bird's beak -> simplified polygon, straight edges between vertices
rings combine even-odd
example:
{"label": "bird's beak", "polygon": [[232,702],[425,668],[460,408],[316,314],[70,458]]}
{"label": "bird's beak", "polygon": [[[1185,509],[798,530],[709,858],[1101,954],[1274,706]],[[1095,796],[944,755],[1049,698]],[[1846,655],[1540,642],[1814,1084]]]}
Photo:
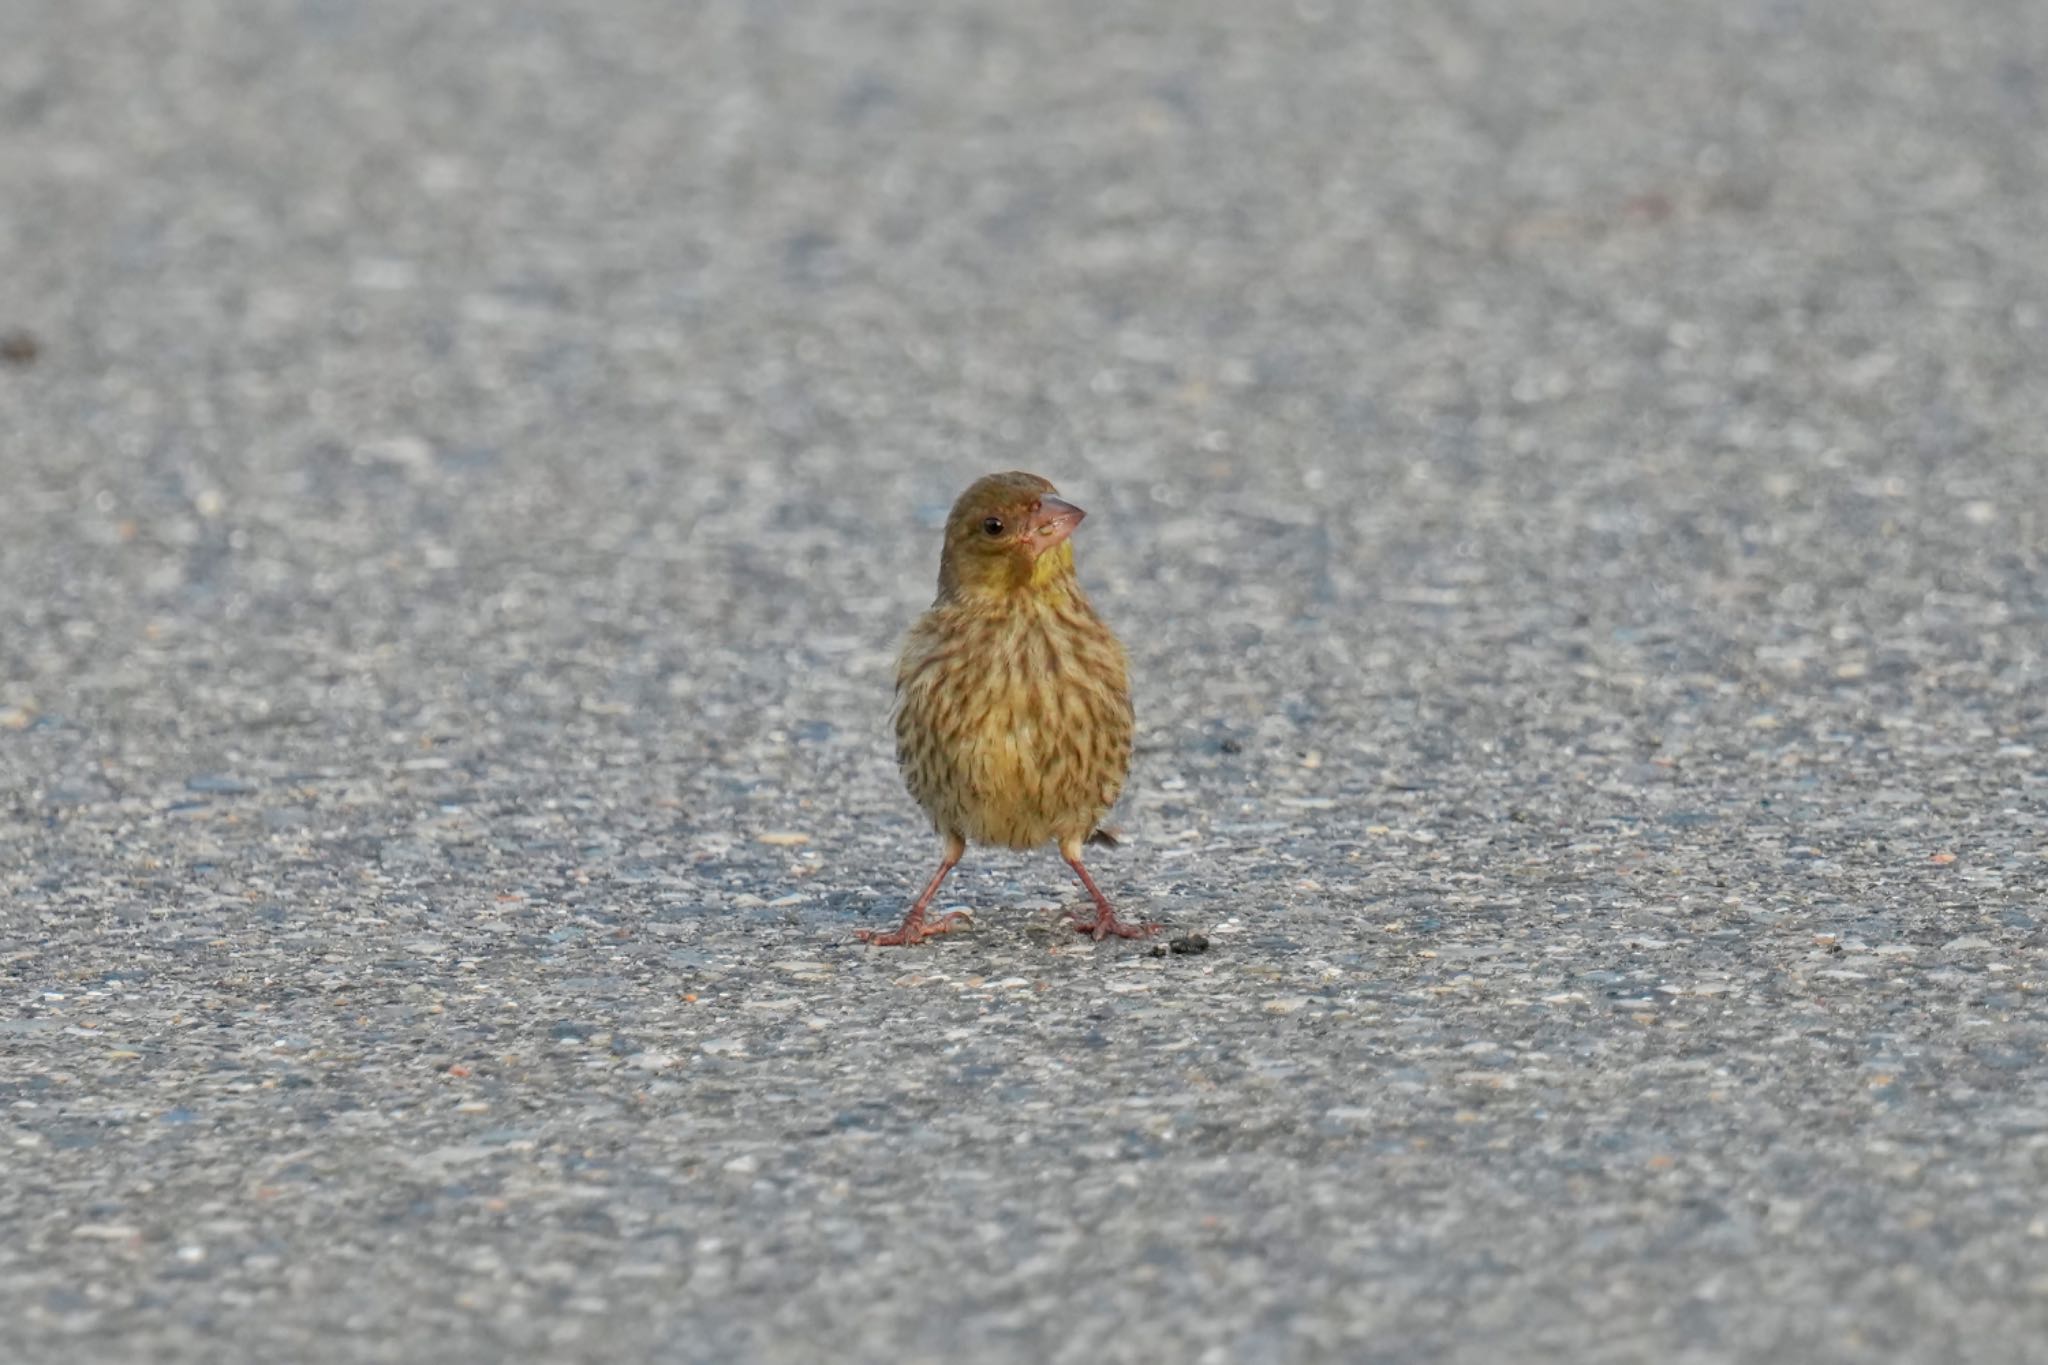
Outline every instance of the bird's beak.
{"label": "bird's beak", "polygon": [[1023,543],[1033,559],[1057,546],[1069,538],[1086,515],[1082,509],[1057,497],[1046,495],[1040,499],[1031,517]]}

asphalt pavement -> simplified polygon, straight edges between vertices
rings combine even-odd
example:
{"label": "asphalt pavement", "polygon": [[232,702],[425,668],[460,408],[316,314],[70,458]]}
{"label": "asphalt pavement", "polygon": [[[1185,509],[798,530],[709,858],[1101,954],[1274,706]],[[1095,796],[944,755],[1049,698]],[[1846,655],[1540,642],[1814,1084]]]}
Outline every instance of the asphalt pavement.
{"label": "asphalt pavement", "polygon": [[[2035,0],[1534,0],[916,4],[914,0],[11,0],[0,8],[0,1359],[15,1365],[469,1362],[2023,1362],[2048,1356],[2048,8]],[[1161,942],[1089,944],[1060,924],[1082,895],[1055,855],[974,850],[946,894],[975,927],[915,950],[869,950],[853,931],[894,922],[938,851],[896,777],[886,727],[895,642],[932,593],[939,518],[972,477],[1014,467],[1044,474],[1091,514],[1075,542],[1084,581],[1132,654],[1139,753],[1098,878]]]}

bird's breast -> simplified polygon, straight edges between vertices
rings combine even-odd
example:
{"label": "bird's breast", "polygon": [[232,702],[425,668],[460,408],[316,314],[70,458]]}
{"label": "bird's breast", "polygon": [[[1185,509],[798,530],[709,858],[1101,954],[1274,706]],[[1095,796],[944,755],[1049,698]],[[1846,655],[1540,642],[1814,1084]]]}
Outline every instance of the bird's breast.
{"label": "bird's breast", "polygon": [[913,630],[899,668],[898,752],[909,789],[940,826],[983,841],[1031,847],[1083,825],[1083,837],[1114,801],[1128,767],[1132,723],[1123,653],[1113,634],[1081,603],[1034,605],[1003,613],[933,610]]}

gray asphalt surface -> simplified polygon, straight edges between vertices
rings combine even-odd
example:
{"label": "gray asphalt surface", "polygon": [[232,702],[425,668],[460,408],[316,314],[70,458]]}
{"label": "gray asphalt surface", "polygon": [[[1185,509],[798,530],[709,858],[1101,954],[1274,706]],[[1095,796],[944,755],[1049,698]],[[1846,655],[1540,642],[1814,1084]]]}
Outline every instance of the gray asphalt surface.
{"label": "gray asphalt surface", "polygon": [[[9,1362],[2015,1361],[2048,1359],[2048,578],[2048,8],[2032,0],[1047,4],[12,0],[0,12],[0,760],[0,1358]],[[974,853],[948,895],[976,929],[909,952],[863,949],[851,931],[894,921],[936,851],[895,777],[885,727],[895,640],[932,591],[938,517],[972,476],[1019,466],[1088,507],[1082,575],[1132,650],[1142,746],[1100,878],[1126,909],[1208,937],[1206,954],[1074,942],[1058,917],[1080,894],[1052,854]]]}

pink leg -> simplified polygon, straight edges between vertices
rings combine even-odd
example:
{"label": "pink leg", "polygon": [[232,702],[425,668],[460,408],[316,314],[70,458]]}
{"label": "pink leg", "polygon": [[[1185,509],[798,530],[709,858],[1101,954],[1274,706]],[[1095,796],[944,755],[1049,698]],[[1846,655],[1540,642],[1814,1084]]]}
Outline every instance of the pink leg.
{"label": "pink leg", "polygon": [[1072,917],[1077,932],[1090,934],[1097,942],[1110,935],[1126,938],[1143,938],[1159,932],[1163,926],[1158,923],[1144,922],[1133,924],[1119,921],[1109,900],[1096,884],[1080,859],[1078,847],[1070,852],[1063,847],[1062,855],[1078,876],[1096,905],[1097,915],[1091,920],[1078,916]]}
{"label": "pink leg", "polygon": [[872,946],[908,946],[953,930],[960,922],[972,918],[965,911],[954,911],[927,921],[927,909],[947,877],[963,856],[965,849],[964,841],[955,836],[949,836],[943,860],[896,930],[887,932],[869,929],[857,930],[856,936]]}

